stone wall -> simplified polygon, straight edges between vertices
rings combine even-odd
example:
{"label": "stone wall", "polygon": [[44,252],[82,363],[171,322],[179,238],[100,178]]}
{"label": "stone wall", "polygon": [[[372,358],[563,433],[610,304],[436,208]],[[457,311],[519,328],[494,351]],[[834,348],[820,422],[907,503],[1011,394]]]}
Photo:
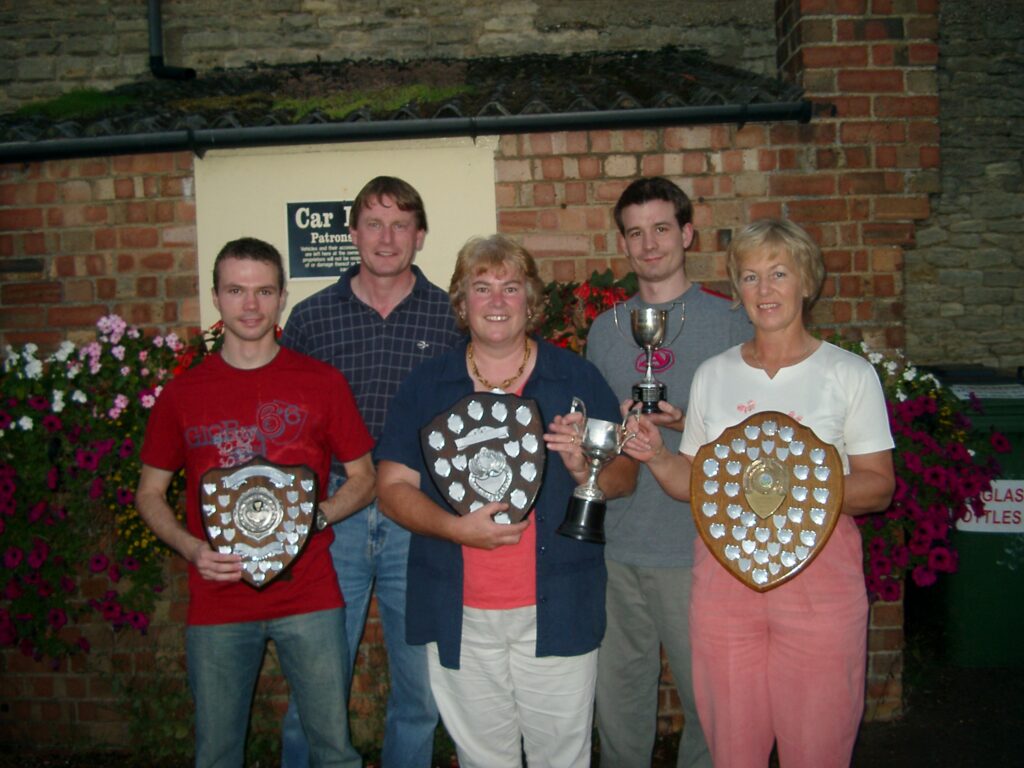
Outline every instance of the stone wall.
{"label": "stone wall", "polygon": [[[366,58],[415,59],[427,57],[467,57],[602,50],[652,49],[681,44],[705,50],[714,60],[764,74],[772,74],[774,39],[771,0],[634,0],[625,11],[621,3],[604,0],[565,2],[474,0],[230,0],[214,3],[199,0],[168,0],[161,5],[165,64],[205,71],[217,67],[239,67],[255,61],[272,64]],[[71,3],[54,0],[0,3],[0,111],[82,87],[104,87],[149,78],[149,29],[146,4],[137,0],[111,0],[101,3]]]}
{"label": "stone wall", "polygon": [[934,199],[933,212],[917,234],[917,248],[907,253],[906,274],[907,347],[914,360],[931,363],[972,363],[1012,370],[1024,364],[1024,119],[1024,8],[1014,0],[942,2],[938,77],[941,99],[941,189]]}

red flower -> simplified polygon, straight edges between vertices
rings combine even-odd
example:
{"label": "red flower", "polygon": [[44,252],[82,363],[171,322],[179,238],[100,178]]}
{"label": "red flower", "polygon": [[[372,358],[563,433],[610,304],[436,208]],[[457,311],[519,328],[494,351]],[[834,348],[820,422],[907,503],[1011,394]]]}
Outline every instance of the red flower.
{"label": "red flower", "polygon": [[912,578],[917,586],[922,587],[929,586],[935,583],[937,579],[936,573],[932,570],[920,564],[912,570]]}
{"label": "red flower", "polygon": [[1008,439],[1000,432],[993,431],[990,436],[990,443],[995,451],[999,453],[1007,453],[1011,451],[1012,447]]}

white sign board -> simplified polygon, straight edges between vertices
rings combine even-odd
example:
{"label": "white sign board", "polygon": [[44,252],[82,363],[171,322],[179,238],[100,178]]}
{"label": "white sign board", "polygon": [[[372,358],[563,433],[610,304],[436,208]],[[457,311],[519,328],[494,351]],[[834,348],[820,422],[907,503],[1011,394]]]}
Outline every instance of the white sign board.
{"label": "white sign board", "polygon": [[987,533],[1019,534],[1024,532],[1024,479],[994,480],[991,491],[982,494],[984,512],[967,520],[959,520],[956,527],[962,531]]}

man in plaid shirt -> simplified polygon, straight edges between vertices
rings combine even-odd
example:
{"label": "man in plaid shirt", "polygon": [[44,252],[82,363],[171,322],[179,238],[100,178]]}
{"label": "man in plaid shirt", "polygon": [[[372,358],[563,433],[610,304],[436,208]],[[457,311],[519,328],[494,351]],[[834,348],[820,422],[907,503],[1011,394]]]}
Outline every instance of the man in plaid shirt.
{"label": "man in plaid shirt", "polygon": [[[375,441],[379,440],[389,402],[403,379],[420,362],[450,348],[459,339],[447,293],[429,282],[413,262],[427,235],[427,220],[421,197],[413,187],[401,179],[381,176],[370,181],[357,195],[350,214],[350,232],[361,262],[347,270],[337,282],[299,303],[290,314],[281,341],[283,345],[333,365],[344,374],[354,394],[361,414]],[[346,606],[346,631],[350,652],[350,680],[372,592],[375,586],[389,661],[390,683],[382,758],[383,768],[428,768],[432,759],[433,737],[438,715],[429,686],[425,648],[405,644],[406,565],[410,533],[380,513],[375,501],[334,526],[335,540],[330,549]],[[295,707],[290,703],[283,730],[283,768],[307,768],[308,748]],[[339,467],[332,468],[330,493],[345,481]]]}

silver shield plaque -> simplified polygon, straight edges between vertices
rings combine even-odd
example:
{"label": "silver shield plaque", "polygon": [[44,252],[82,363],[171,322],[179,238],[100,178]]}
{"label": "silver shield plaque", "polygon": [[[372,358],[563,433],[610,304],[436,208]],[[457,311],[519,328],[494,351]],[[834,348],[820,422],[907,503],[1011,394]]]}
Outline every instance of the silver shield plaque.
{"label": "silver shield plaque", "polygon": [[211,469],[202,476],[200,484],[200,508],[203,525],[210,545],[219,553],[239,555],[242,559],[242,581],[258,589],[265,587],[281,575],[302,552],[314,528],[317,500],[317,479],[313,470],[304,465],[280,466],[259,457],[241,466]]}
{"label": "silver shield plaque", "polygon": [[756,414],[723,432],[715,441],[701,447],[694,458],[691,477],[691,510],[700,536],[722,566],[747,586],[761,593],[797,577],[825,546],[838,519],[843,499],[843,467],[836,448],[818,438],[813,431],[783,413],[770,411]]}
{"label": "silver shield plaque", "polygon": [[546,461],[546,447],[543,440],[544,426],[536,401],[512,395],[480,392],[464,397],[421,429],[420,440],[427,469],[438,490],[453,510],[461,515],[470,514],[490,502],[503,502],[509,505],[507,510],[495,516],[497,522],[513,523],[522,520],[530,512],[540,488]]}

